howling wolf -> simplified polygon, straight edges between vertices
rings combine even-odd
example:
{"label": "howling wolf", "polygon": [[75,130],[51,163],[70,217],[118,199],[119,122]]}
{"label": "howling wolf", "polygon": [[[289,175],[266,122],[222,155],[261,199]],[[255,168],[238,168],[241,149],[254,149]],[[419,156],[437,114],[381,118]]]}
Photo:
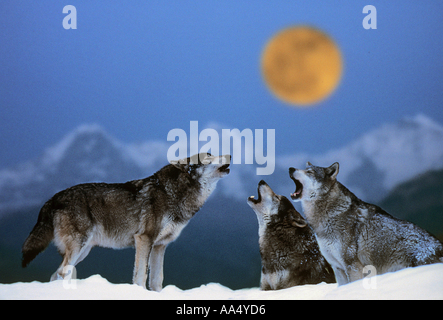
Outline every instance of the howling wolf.
{"label": "howling wolf", "polygon": [[74,186],[58,193],[45,203],[40,212],[37,223],[24,243],[22,250],[23,255],[22,266],[26,267],[53,240],[64,261],[50,279],[53,280],[67,276],[64,270],[67,265],[74,266],[83,260],[94,246],[121,248],[132,246],[136,248],[133,283],[146,288],[147,273],[148,267],[150,271],[149,287],[153,290],[161,291],[163,279],[163,260],[166,246],[177,238],[182,230],[214,190],[219,179],[229,174],[230,155],[214,157],[206,153],[196,155],[167,165],[148,178],[121,183],[88,183]]}
{"label": "howling wolf", "polygon": [[429,264],[443,262],[443,244],[428,232],[409,222],[398,219],[392,216],[379,207],[365,202],[359,199],[336,179],[340,167],[337,162],[326,168],[315,166],[308,162],[305,170],[289,168],[289,175],[295,184],[295,190],[290,197],[295,201],[301,201],[305,217],[315,233],[321,251],[334,270],[338,284],[341,285],[364,278],[364,268],[370,266],[375,267],[377,274],[395,271],[403,268]]}
{"label": "howling wolf", "polygon": [[257,216],[259,224],[259,244],[262,261],[261,290],[276,290],[291,287],[296,285],[315,284],[323,282],[334,283],[335,277],[332,268],[321,254],[314,235],[304,219],[296,210],[286,197],[275,194],[263,179],[258,185],[258,199],[253,196],[248,198],[247,203],[253,209]]}

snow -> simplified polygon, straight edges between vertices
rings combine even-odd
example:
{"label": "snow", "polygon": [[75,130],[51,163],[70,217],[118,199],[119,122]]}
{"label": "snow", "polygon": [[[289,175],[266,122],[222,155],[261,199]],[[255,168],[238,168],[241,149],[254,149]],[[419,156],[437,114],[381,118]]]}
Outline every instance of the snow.
{"label": "snow", "polygon": [[53,146],[48,148],[45,152],[43,158],[43,166],[48,167],[56,166],[59,161],[63,158],[67,151],[75,140],[81,135],[90,134],[95,134],[99,133],[107,137],[111,141],[116,141],[115,139],[111,138],[101,126],[97,124],[85,124],[80,126],[68,134],[59,142]]}
{"label": "snow", "polygon": [[26,283],[0,284],[0,300],[21,299],[26,300],[36,299],[59,300],[96,299],[151,300],[249,300],[328,299],[443,299],[443,264],[432,265],[410,268],[361,280],[339,287],[335,284],[322,283],[317,285],[306,285],[275,291],[262,291],[256,288],[232,290],[220,284],[211,283],[187,290],[182,290],[173,285],[168,285],[160,293],[145,290],[138,286],[130,284],[112,284],[98,274],[82,280],[68,281],[59,280],[47,283],[36,282]]}

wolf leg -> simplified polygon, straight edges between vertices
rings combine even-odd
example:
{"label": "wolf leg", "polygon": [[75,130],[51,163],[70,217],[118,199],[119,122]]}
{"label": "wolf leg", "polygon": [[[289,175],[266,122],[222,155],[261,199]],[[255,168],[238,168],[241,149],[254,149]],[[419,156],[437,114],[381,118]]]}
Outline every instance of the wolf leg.
{"label": "wolf leg", "polygon": [[268,281],[268,278],[266,274],[262,271],[261,274],[260,285],[260,289],[263,290],[271,290],[273,289]]}
{"label": "wolf leg", "polygon": [[146,285],[148,266],[149,257],[151,252],[152,246],[152,242],[150,238],[146,235],[134,235],[136,251],[135,256],[135,262],[133,276],[133,283],[141,286],[146,289]]}
{"label": "wolf leg", "polygon": [[346,273],[345,270],[332,266],[335,276],[337,282],[339,286],[349,283],[349,281]]}
{"label": "wolf leg", "polygon": [[75,263],[75,265],[79,264],[80,262],[84,260],[89,253],[92,248],[92,246],[90,245],[86,245],[88,246],[83,247],[80,254],[79,254],[78,258]]}
{"label": "wolf leg", "polygon": [[149,268],[150,266],[149,281],[149,285],[151,290],[157,291],[161,291],[162,287],[163,279],[163,269],[164,257],[166,246],[165,244],[159,244],[154,246],[150,257]]}
{"label": "wolf leg", "polygon": [[55,273],[51,277],[50,281],[61,279],[65,279],[67,275],[65,267],[70,266],[75,267],[79,263],[88,255],[92,247],[89,243],[91,239],[90,236],[86,241],[82,241],[82,244],[76,243],[70,245],[68,249],[67,247],[63,256],[63,260],[61,264]]}
{"label": "wolf leg", "polygon": [[347,266],[347,270],[346,271],[348,275],[349,282],[351,282],[365,278],[364,277],[363,270],[364,266],[358,261],[356,261],[350,265]]}
{"label": "wolf leg", "polygon": [[59,280],[64,278],[64,271],[65,267],[69,265],[69,262],[71,254],[69,250],[66,250],[65,254],[64,254],[62,263],[61,264],[55,273],[53,273],[50,279],[50,281]]}

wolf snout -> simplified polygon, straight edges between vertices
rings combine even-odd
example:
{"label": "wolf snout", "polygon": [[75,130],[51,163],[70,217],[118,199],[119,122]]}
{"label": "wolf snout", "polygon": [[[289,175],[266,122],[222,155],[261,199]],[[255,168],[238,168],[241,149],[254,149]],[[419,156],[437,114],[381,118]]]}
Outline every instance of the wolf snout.
{"label": "wolf snout", "polygon": [[230,172],[229,166],[230,166],[231,159],[231,155],[227,154],[229,155],[218,156],[215,160],[219,165],[221,165],[218,169],[218,171],[222,173],[229,174]]}
{"label": "wolf snout", "polygon": [[229,164],[224,164],[226,165],[222,165],[218,170],[223,173],[229,174],[230,173]]}
{"label": "wolf snout", "polygon": [[289,175],[292,176],[292,174],[298,169],[296,169],[292,167],[290,167],[289,170]]}
{"label": "wolf snout", "polygon": [[221,155],[214,158],[212,162],[213,163],[224,165],[227,164],[229,165],[231,162],[231,155],[227,154],[228,155]]}

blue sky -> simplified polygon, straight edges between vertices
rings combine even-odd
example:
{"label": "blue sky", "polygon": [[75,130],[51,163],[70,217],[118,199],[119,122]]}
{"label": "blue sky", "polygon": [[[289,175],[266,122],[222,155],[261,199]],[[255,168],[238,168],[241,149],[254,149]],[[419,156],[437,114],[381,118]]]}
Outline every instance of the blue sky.
{"label": "blue sky", "polygon": [[[276,155],[298,152],[321,153],[344,145],[381,124],[422,113],[443,124],[443,1],[363,1],[353,0],[336,2],[308,0],[286,1],[243,0],[207,1],[150,1],[21,1],[5,0],[0,6],[0,168],[39,156],[43,150],[83,123],[98,123],[117,138],[127,143],[155,139],[165,141],[170,129],[181,128],[188,132],[190,121],[197,120],[202,127],[211,122],[216,122],[227,128],[276,129]],[[341,84],[331,97],[311,109],[295,109],[278,100],[271,94],[262,80],[259,62],[263,48],[270,38],[283,28],[300,24],[312,25],[329,34],[339,45],[343,55],[345,68]],[[362,25],[363,6],[373,4],[377,10],[377,30],[365,30]],[[63,29],[63,6],[70,4],[77,8],[77,30]]]}

